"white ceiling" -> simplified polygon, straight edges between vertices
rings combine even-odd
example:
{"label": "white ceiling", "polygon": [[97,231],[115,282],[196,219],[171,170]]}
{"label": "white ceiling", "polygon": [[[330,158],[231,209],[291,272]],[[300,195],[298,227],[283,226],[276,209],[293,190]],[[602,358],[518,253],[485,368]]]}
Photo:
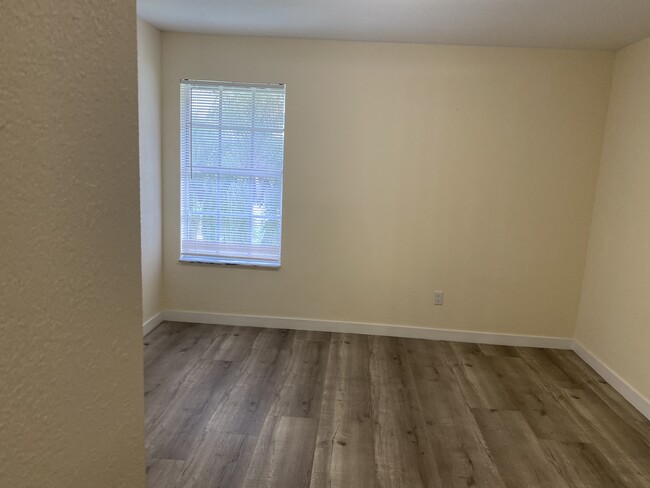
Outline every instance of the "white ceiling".
{"label": "white ceiling", "polygon": [[650,36],[650,0],[138,0],[138,15],[163,30],[218,34],[398,42],[502,46],[592,49],[617,49]]}

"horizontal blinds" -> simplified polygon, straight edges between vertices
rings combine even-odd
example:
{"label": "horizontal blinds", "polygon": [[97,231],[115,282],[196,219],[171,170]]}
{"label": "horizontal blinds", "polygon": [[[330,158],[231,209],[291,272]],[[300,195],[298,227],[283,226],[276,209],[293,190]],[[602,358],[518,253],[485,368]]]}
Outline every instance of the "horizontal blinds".
{"label": "horizontal blinds", "polygon": [[181,259],[191,261],[226,262],[275,266],[280,265],[284,137],[285,91],[284,85],[260,85],[193,81],[182,80],[181,88]]}

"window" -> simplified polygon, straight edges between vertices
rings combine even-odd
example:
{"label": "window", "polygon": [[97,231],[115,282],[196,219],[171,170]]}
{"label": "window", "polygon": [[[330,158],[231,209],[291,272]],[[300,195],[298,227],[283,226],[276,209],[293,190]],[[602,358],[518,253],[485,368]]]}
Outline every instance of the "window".
{"label": "window", "polygon": [[282,194],[283,180],[285,85],[250,84],[181,80],[181,261],[280,267],[281,254]]}

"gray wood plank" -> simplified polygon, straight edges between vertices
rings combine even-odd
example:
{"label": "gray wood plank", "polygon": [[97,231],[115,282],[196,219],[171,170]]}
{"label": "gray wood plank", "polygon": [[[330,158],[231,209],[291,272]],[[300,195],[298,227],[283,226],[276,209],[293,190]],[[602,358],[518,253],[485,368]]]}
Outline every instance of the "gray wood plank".
{"label": "gray wood plank", "polygon": [[243,361],[250,353],[250,351],[257,337],[263,330],[259,328],[246,327],[242,328],[230,328],[227,334],[222,334],[222,339],[218,341],[213,341],[210,348],[205,353],[205,357],[208,359],[226,361]]}
{"label": "gray wood plank", "polygon": [[145,374],[145,383],[150,384],[160,384],[165,383],[178,385],[193,366],[196,359],[201,358],[214,342],[220,340],[227,335],[227,330],[208,325],[190,324],[183,324],[178,327],[176,323],[165,322],[153,331],[145,340]]}
{"label": "gray wood plank", "polygon": [[518,411],[502,410],[471,409],[473,414],[492,455],[496,462],[500,473],[508,488],[569,488],[568,484],[562,477],[555,466],[548,459],[542,447],[522,415]]}
{"label": "gray wood plank", "polygon": [[330,342],[328,365],[319,420],[310,484],[310,488],[344,488],[348,487],[373,488],[380,486],[377,477],[373,445],[374,439],[371,417],[371,407],[368,338],[364,336],[335,334]]}
{"label": "gray wood plank", "polygon": [[538,348],[518,348],[521,356],[526,360],[528,364],[545,383],[550,390],[557,391],[558,388],[583,388],[585,385],[585,379],[584,375],[572,369],[567,369],[568,363],[563,357],[567,357],[557,351]]}
{"label": "gray wood plank", "polygon": [[589,442],[589,437],[579,425],[574,422],[557,400],[557,394],[546,388],[543,381],[524,359],[515,357],[491,357],[485,359],[485,363],[501,382],[509,394],[511,405],[522,414],[528,424],[539,439],[550,439],[568,442]]}
{"label": "gray wood plank", "polygon": [[187,460],[193,445],[199,437],[201,432],[228,390],[232,373],[232,363],[223,361],[203,361],[198,362],[179,388],[177,393],[158,420],[148,436],[148,448],[153,457],[159,458]]}
{"label": "gray wood plank", "polygon": [[478,346],[473,344],[449,343],[444,345],[452,370],[470,408],[489,409],[511,409],[515,408],[504,384],[492,369],[487,357],[483,354]]}
{"label": "gray wood plank", "polygon": [[254,454],[242,486],[244,488],[307,488],[310,482],[313,452],[318,426],[318,420],[309,418],[277,417],[269,416],[259,437]]}
{"label": "gray wood plank", "polygon": [[185,464],[176,486],[186,488],[237,488],[242,485],[258,439],[257,437],[228,434],[204,429],[189,458]]}
{"label": "gray wood plank", "polygon": [[433,452],[426,436],[425,422],[420,410],[412,374],[404,358],[397,339],[382,337],[370,337],[370,376],[375,459],[378,479],[381,487],[442,487]]}
{"label": "gray wood plank", "polygon": [[497,345],[479,344],[479,348],[482,353],[487,356],[500,357],[520,357],[520,354],[516,347],[510,346]]}
{"label": "gray wood plank", "polygon": [[462,393],[445,359],[440,343],[431,341],[402,341],[415,381],[420,410],[424,419],[424,430],[431,449],[431,455],[435,461],[442,487],[457,488],[465,488],[469,486],[480,486],[498,488],[504,488],[505,484],[490,453],[476,422],[469,409]]}
{"label": "gray wood plank", "polygon": [[238,363],[236,373],[230,382],[230,387],[220,400],[206,423],[211,430],[225,433],[245,435],[258,435],[261,431],[265,421],[271,409],[281,398],[280,393],[282,382],[292,355],[293,345],[290,334],[283,330],[258,330],[253,341],[246,341],[249,345],[249,353],[245,360]]}
{"label": "gray wood plank", "polygon": [[149,459],[147,463],[146,473],[147,477],[147,484],[149,488],[176,488],[177,486],[178,480],[183,469],[184,461],[163,459]]}
{"label": "gray wood plank", "polygon": [[320,410],[328,358],[329,342],[305,340],[299,339],[293,343],[286,368],[280,375],[276,383],[276,389],[279,389],[276,400],[269,415],[277,416],[300,417],[308,417],[317,418]]}
{"label": "gray wood plank", "polygon": [[629,486],[602,453],[589,443],[566,443],[550,440],[543,440],[540,444],[549,460],[571,487],[580,488],[622,488]]}

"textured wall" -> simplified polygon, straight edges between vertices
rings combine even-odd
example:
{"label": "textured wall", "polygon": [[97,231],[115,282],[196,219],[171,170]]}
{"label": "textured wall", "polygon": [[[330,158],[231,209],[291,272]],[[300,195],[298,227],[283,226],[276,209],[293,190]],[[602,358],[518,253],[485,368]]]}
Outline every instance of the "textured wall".
{"label": "textured wall", "polygon": [[162,310],[162,256],[161,141],[161,38],[160,31],[138,18],[138,95],[140,150],[140,183],[142,274],[143,320],[146,321]]}
{"label": "textured wall", "polygon": [[[601,52],[357,43],[205,36],[163,33],[163,142],[165,307],[172,309],[400,324],[495,332],[572,337],[574,333],[614,55]],[[179,78],[287,83],[286,146],[282,269],[277,271],[179,264]],[[433,307],[433,291],[445,290],[445,306]]]}
{"label": "textured wall", "polygon": [[650,38],[617,53],[611,98],[586,267],[576,339],[624,379],[650,402],[650,222],[648,217],[650,206]]}
{"label": "textured wall", "polygon": [[138,166],[135,0],[69,0],[54,2],[3,1],[0,21],[0,158],[2,170],[0,192],[0,486],[10,488],[60,488],[144,487],[144,474]]}

